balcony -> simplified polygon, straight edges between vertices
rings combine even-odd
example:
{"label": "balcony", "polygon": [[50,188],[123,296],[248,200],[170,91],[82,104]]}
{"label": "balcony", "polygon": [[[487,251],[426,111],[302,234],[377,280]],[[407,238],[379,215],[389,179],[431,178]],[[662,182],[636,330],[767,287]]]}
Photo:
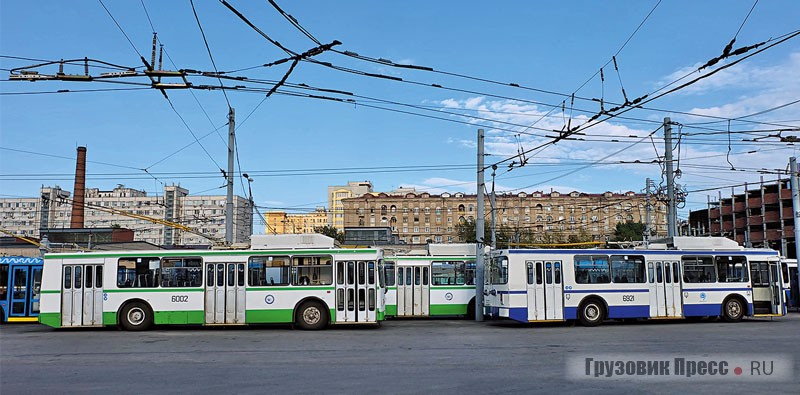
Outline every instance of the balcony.
{"label": "balcony", "polygon": [[790,206],[784,206],[783,209],[782,214],[783,212],[783,218],[793,218],[793,208]]}
{"label": "balcony", "polygon": [[764,236],[763,232],[759,232],[751,232],[750,235],[750,241],[753,243],[761,242],[764,240]]}
{"label": "balcony", "polygon": [[739,212],[744,212],[745,208],[745,204],[746,203],[737,201],[734,205],[734,211],[738,213]]}
{"label": "balcony", "polygon": [[731,207],[730,205],[726,205],[722,207],[722,214],[723,216],[732,214],[731,213]]}
{"label": "balcony", "polygon": [[755,226],[762,225],[763,223],[763,218],[760,216],[751,216],[750,219],[750,226]]}
{"label": "balcony", "polygon": [[751,207],[759,207],[762,205],[762,201],[761,197],[750,197],[748,201],[748,206]]}
{"label": "balcony", "polygon": [[776,193],[769,193],[764,196],[764,204],[777,204],[779,199],[778,198],[778,194]]}
{"label": "balcony", "polygon": [[[740,228],[744,228],[748,225],[747,224],[746,218],[743,218],[737,217],[735,221],[735,226],[738,230]],[[752,223],[752,218],[751,220],[751,225]]]}
{"label": "balcony", "polygon": [[770,212],[766,212],[764,216],[764,220],[767,222],[776,222],[780,220],[780,217],[779,212],[775,211],[768,211]]}

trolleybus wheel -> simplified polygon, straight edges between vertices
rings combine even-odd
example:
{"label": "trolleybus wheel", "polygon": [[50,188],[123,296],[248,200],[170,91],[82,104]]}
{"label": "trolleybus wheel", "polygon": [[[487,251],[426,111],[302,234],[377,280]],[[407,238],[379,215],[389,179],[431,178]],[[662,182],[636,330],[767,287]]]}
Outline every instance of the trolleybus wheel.
{"label": "trolleybus wheel", "polygon": [[149,329],[153,322],[151,310],[144,304],[139,302],[134,302],[125,306],[122,311],[120,319],[120,324],[125,330],[134,331],[139,331]]}
{"label": "trolleybus wheel", "polygon": [[595,299],[590,299],[582,304],[579,310],[579,320],[583,326],[587,326],[587,327],[600,325],[604,318],[604,308],[602,303]]}
{"label": "trolleybus wheel", "polygon": [[741,320],[744,315],[744,307],[741,301],[737,297],[732,297],[725,302],[723,308],[723,318],[728,322],[737,322]]}
{"label": "trolleybus wheel", "polygon": [[328,324],[327,311],[319,302],[310,301],[303,304],[297,311],[295,322],[298,327],[305,330],[316,330],[323,329]]}

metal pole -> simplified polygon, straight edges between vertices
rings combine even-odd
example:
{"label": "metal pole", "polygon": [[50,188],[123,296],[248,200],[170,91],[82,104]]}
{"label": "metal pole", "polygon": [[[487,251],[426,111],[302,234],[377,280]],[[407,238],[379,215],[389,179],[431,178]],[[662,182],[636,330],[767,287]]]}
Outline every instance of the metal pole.
{"label": "metal pole", "polygon": [[667,185],[668,203],[667,213],[668,237],[676,237],[676,232],[677,219],[674,181],[673,159],[672,144],[672,136],[671,119],[665,116],[664,121],[665,149],[666,175]]}
{"label": "metal pole", "polygon": [[[800,240],[800,227],[796,226],[800,223],[800,189],[798,186],[798,169],[796,157],[790,157],[790,163],[791,181],[793,213],[794,215],[793,222],[795,245],[795,250],[796,258],[800,257],[800,243],[797,242]],[[798,284],[800,284],[800,270],[797,271],[798,280]]]}
{"label": "metal pole", "polygon": [[497,211],[495,188],[495,172],[497,168],[497,165],[492,165],[492,188],[490,197],[491,213],[491,248],[495,249],[497,244],[496,225],[496,209]]}
{"label": "metal pole", "polygon": [[228,162],[226,178],[227,178],[227,199],[226,197],[225,236],[226,244],[230,246],[233,242],[233,212],[234,208],[233,199],[233,184],[234,162],[235,130],[235,110],[231,106],[229,109],[229,130],[228,153]]}
{"label": "metal pole", "polygon": [[476,228],[476,257],[475,320],[480,322],[483,321],[483,307],[485,267],[483,253],[484,239],[484,189],[485,185],[484,174],[484,129],[478,129],[477,144],[478,148],[477,159],[477,205]]}

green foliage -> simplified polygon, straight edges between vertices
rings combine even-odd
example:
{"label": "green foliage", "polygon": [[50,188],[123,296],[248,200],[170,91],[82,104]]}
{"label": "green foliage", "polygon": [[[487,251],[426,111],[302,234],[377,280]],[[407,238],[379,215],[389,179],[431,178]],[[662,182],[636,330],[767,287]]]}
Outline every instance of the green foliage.
{"label": "green foliage", "polygon": [[617,223],[614,234],[615,241],[638,241],[643,240],[643,236],[645,227],[644,223],[628,221],[624,223]]}
{"label": "green foliage", "polygon": [[315,227],[313,232],[320,234],[330,237],[334,239],[340,243],[344,243],[345,237],[344,232],[338,229],[331,225],[327,225],[320,227]]}

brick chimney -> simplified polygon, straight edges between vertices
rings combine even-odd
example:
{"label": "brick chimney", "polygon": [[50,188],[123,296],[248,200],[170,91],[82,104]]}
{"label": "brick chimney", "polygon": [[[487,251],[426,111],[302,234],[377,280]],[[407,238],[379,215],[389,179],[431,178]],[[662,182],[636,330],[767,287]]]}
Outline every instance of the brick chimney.
{"label": "brick chimney", "polygon": [[77,147],[77,158],[75,176],[75,180],[73,192],[73,201],[71,213],[71,221],[70,228],[75,229],[80,229],[84,228],[84,212],[85,190],[86,162],[86,147]]}

